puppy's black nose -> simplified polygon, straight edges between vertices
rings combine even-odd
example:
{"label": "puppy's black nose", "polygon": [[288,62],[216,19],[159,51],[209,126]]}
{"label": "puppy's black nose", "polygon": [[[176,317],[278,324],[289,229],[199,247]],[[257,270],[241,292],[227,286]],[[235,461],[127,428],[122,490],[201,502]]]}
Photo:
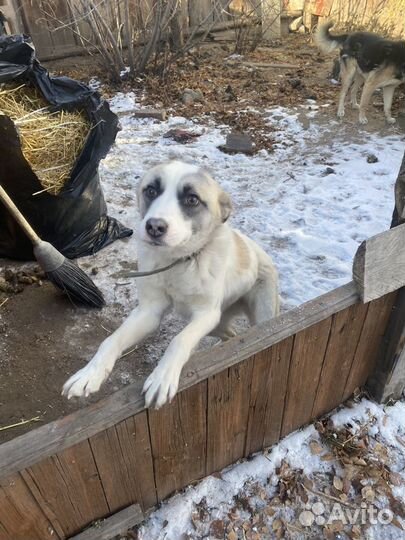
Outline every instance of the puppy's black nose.
{"label": "puppy's black nose", "polygon": [[167,231],[168,227],[167,223],[162,219],[155,218],[151,218],[147,220],[145,227],[147,232],[150,237],[155,238],[159,238],[163,236]]}

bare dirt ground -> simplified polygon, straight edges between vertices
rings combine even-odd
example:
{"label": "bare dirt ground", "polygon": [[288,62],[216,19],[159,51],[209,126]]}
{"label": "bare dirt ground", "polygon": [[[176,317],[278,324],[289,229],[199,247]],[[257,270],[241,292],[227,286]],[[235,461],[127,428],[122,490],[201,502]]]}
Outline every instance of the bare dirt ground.
{"label": "bare dirt ground", "polygon": [[[145,104],[170,108],[170,114],[200,119],[210,118],[239,130],[251,133],[257,148],[272,149],[271,130],[257,113],[253,114],[250,109],[261,110],[275,105],[294,106],[312,99],[318,104],[335,103],[338,89],[326,78],[332,67],[332,61],[321,56],[306,36],[292,35],[281,42],[274,43],[272,47],[261,48],[243,57],[229,58],[233,48],[227,43],[202,46],[184,60],[177,63],[169,79],[162,83],[157,76],[149,75],[137,81],[135,87],[126,83],[118,89],[111,86],[103,78],[103,69],[92,60],[83,57],[48,63],[47,67],[55,73],[62,73],[87,82],[92,77],[98,77],[103,84],[102,92],[108,97],[118,91],[141,90]],[[117,325],[124,315],[118,304],[109,319],[103,313],[74,308],[63,298],[59,297],[48,283],[40,285],[37,280],[33,284],[25,283],[17,287],[20,291],[0,291],[0,367],[2,375],[0,379],[0,428],[24,420],[39,419],[21,426],[0,431],[0,443],[40,425],[60,417],[90,402],[69,403],[60,396],[60,390],[67,377],[83,365],[100,343]],[[142,346],[121,361],[122,370],[117,370],[93,401],[135,379],[143,378],[151,369],[151,365],[143,360]],[[204,100],[187,106],[182,103],[181,96],[185,88],[201,90]],[[383,125],[380,97],[376,97],[377,108],[371,112],[370,129]],[[68,335],[66,331],[80,314],[81,331],[74,335]],[[349,117],[353,124],[353,140],[358,136],[354,113],[350,112]],[[298,67],[264,67],[260,64],[287,64]],[[334,115],[334,107],[329,107],[322,120],[327,122],[327,114]],[[153,339],[164,341],[168,338],[163,332]],[[399,92],[396,98],[394,114],[398,114]],[[121,378],[120,374],[131,372],[132,379]],[[0,270],[8,264],[0,262]]]}
{"label": "bare dirt ground", "polygon": [[[92,76],[104,83],[101,90],[106,97],[110,97],[117,91],[137,90],[142,96],[145,104],[165,108],[185,118],[214,119],[217,124],[225,124],[235,130],[250,133],[258,150],[264,148],[271,150],[273,142],[266,119],[257,115],[257,111],[274,106],[289,107],[299,105],[311,99],[319,105],[328,102],[336,103],[338,87],[330,81],[335,53],[326,56],[318,51],[310,35],[290,34],[281,40],[275,40],[265,47],[258,47],[254,52],[234,56],[234,45],[229,41],[234,35],[228,31],[218,38],[219,42],[200,45],[184,58],[176,62],[168,69],[166,79],[149,72],[132,83],[124,83],[119,87],[109,84],[105,76],[105,70],[95,56],[90,61],[85,57],[48,62],[45,66],[56,74],[64,74],[87,83]],[[187,105],[181,101],[185,88],[202,91],[203,99]],[[398,89],[394,97],[393,113],[397,114],[403,101],[403,91]],[[374,106],[377,116],[382,113],[380,96],[376,96]]]}

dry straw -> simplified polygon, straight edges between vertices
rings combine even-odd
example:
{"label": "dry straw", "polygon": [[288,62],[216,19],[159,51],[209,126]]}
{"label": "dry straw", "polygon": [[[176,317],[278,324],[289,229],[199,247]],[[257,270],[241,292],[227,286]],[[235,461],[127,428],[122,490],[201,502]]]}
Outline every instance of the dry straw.
{"label": "dry straw", "polygon": [[76,159],[83,148],[88,133],[91,125],[82,111],[70,112],[50,112],[48,104],[37,89],[24,85],[18,86],[2,85],[0,89],[0,113],[9,116],[13,121],[17,128],[20,138],[23,155],[37,176],[44,190],[55,195],[59,193],[70,176],[71,171]]}

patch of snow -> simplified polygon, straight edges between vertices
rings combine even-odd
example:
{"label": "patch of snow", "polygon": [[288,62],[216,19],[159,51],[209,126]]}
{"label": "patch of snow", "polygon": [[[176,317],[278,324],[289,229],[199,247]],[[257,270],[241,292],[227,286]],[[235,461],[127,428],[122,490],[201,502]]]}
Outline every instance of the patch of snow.
{"label": "patch of snow", "polygon": [[[248,460],[227,468],[217,475],[208,477],[165,501],[158,510],[154,511],[138,531],[138,540],[178,540],[183,534],[190,539],[201,538],[192,523],[192,515],[198,505],[205,501],[211,513],[210,519],[220,519],[226,522],[235,505],[235,496],[246,496],[250,504],[260,515],[260,508],[265,509],[267,504],[261,502],[256,492],[265,491],[267,500],[277,496],[276,488],[280,481],[279,470],[281,464],[286,462],[291,470],[300,470],[304,476],[315,481],[320,478],[331,478],[340,472],[338,463],[334,460],[322,460],[321,455],[312,452],[309,443],[315,441],[320,445],[320,438],[313,425],[290,435],[277,444],[268,452],[261,453]],[[378,440],[399,460],[399,466],[394,468],[402,479],[402,486],[393,489],[393,493],[398,501],[405,502],[404,493],[405,475],[403,449],[398,439],[405,434],[405,403],[399,402],[391,407],[384,407],[364,399],[351,408],[342,409],[331,416],[335,428],[349,423],[354,426],[365,425],[372,419],[377,429]],[[276,513],[264,514],[271,530],[272,521],[279,517],[294,524],[302,512],[306,511],[305,517],[311,517],[310,521],[300,520],[302,525],[308,525],[303,534],[294,535],[290,530],[288,538],[319,537],[312,535],[312,521],[318,513],[330,512],[333,501],[313,498],[310,505],[305,505],[302,501],[299,507],[279,505]],[[398,539],[404,537],[395,525],[369,524],[362,530],[365,539]],[[386,508],[388,503],[383,496],[380,501],[375,501],[374,508]],[[252,517],[247,511],[246,520],[251,521]],[[325,513],[325,520],[329,516]]]}
{"label": "patch of snow", "polygon": [[127,77],[125,76],[128,76],[131,70],[129,66],[127,66],[122,70],[120,72],[120,78],[123,79]]}
{"label": "patch of snow", "polygon": [[102,84],[100,80],[98,78],[94,77],[93,77],[89,80],[88,85],[90,88],[91,89],[95,91],[99,90],[102,88]]}
{"label": "patch of snow", "polygon": [[[178,117],[172,117],[161,123],[148,119],[136,119],[124,113],[135,108],[136,96],[131,93],[116,95],[111,101],[112,110],[120,113],[122,129],[118,135],[116,144],[101,164],[100,172],[109,212],[137,230],[136,186],[142,174],[150,167],[163,160],[176,158],[197,163],[207,168],[233,198],[234,208],[231,224],[258,242],[273,258],[279,271],[284,310],[293,307],[345,283],[350,280],[353,255],[361,241],[389,227],[393,206],[393,188],[404,148],[404,136],[394,131],[381,134],[364,131],[348,136],[348,129],[334,121],[323,122],[318,119],[316,107],[311,103],[293,110],[277,107],[268,111],[268,125],[274,130],[275,148],[273,154],[262,150],[255,157],[223,154],[217,147],[225,141],[227,128],[210,125],[201,128],[197,122]],[[136,260],[135,234],[131,239],[118,242],[92,258],[100,271],[96,279],[110,302],[117,302],[125,306],[134,305],[136,294],[134,284],[124,285],[128,280],[113,277],[126,265]],[[173,126],[194,131],[198,126],[203,134],[190,143],[184,145],[162,137]],[[367,164],[367,156],[371,152],[380,159],[377,163]],[[327,168],[334,170],[331,174],[326,173]]]}

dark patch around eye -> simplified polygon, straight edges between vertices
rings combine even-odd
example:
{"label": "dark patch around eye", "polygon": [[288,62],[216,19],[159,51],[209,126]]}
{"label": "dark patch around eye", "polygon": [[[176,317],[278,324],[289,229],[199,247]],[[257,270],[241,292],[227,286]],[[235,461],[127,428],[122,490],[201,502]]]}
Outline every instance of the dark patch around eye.
{"label": "dark patch around eye", "polygon": [[[161,195],[163,191],[161,183],[161,178],[157,177],[154,179],[145,186],[142,191],[145,207],[145,211],[147,210],[152,203],[154,201]],[[151,198],[148,194],[148,190],[151,189],[156,191],[156,195],[152,196]]]}
{"label": "dark patch around eye", "polygon": [[200,203],[200,204],[194,207],[190,207],[195,211],[197,210],[199,206],[203,205],[204,207],[208,207],[207,206],[206,202],[202,200],[192,185],[186,184],[185,184],[182,189],[179,190],[178,194],[178,198],[183,207],[183,205],[186,198],[193,195],[197,197]]}
{"label": "dark patch around eye", "polygon": [[143,189],[144,192],[149,188],[151,187],[155,189],[159,195],[160,195],[162,191],[161,184],[161,179],[158,177],[157,177],[154,179],[146,185]]}

